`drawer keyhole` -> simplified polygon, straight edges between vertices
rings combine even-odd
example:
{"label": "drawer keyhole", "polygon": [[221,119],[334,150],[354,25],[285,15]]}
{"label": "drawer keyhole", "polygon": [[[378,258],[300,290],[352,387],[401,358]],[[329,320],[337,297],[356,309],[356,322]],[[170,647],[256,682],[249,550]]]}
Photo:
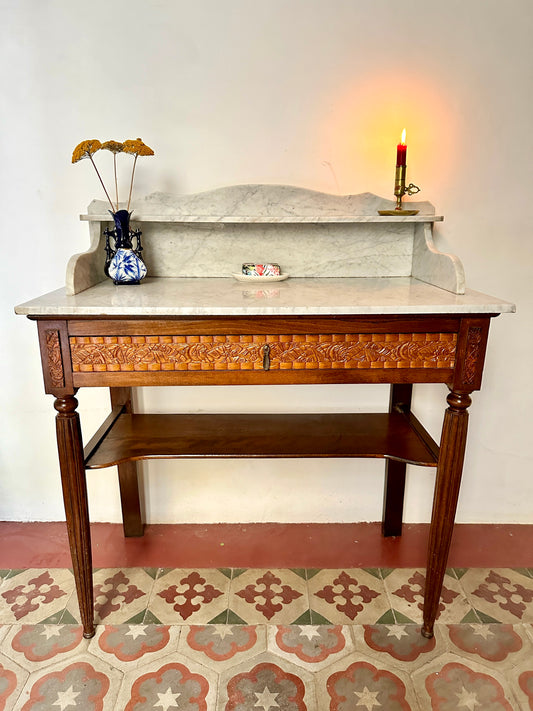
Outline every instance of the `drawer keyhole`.
{"label": "drawer keyhole", "polygon": [[265,344],[262,349],[263,353],[263,369],[266,371],[270,369],[270,346],[269,344]]}

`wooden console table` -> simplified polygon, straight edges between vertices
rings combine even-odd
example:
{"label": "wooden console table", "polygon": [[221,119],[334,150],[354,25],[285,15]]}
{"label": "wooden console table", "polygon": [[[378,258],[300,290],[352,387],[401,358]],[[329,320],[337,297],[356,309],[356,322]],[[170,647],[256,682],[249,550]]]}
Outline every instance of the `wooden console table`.
{"label": "wooden console table", "polygon": [[[149,458],[244,457],[380,457],[386,460],[383,535],[400,535],[406,463],[438,467],[429,537],[423,634],[432,637],[452,533],[463,463],[471,392],[480,389],[490,318],[514,310],[512,304],[462,288],[457,258],[439,254],[431,245],[431,224],[438,219],[430,213],[403,221],[411,230],[410,272],[428,270],[428,262],[436,257],[435,280],[452,279],[455,288],[444,288],[411,275],[362,276],[354,273],[318,278],[304,274],[275,284],[242,284],[229,277],[181,277],[175,264],[176,276],[154,274],[139,286],[115,286],[108,280],[94,283],[98,259],[103,258],[102,232],[107,216],[89,218],[94,239],[91,251],[75,258],[69,267],[70,285],[17,307],[17,312],[37,321],[46,393],[55,395],[57,439],[67,525],[84,636],[94,636],[91,543],[85,470],[118,465],[125,535],[143,535],[135,461]],[[132,412],[132,386],[314,384],[330,383],[390,383],[390,411],[378,414],[159,415]],[[397,222],[368,214],[334,215],[327,199],[325,208],[312,218],[301,208],[297,215],[241,216],[187,215],[176,211],[141,220],[144,229],[150,221],[167,229],[200,222],[199,239],[206,238],[206,225],[213,227],[213,239],[223,240],[214,224],[257,225],[298,225],[302,233],[321,224],[349,226],[356,240],[360,226],[397,231]],[[413,383],[444,383],[450,388],[439,447],[411,411],[411,391]],[[109,386],[113,411],[84,448],[75,394],[80,387]],[[228,190],[222,201],[235,207],[235,194]],[[261,185],[254,195],[269,193]],[[156,252],[155,241],[144,249]],[[381,250],[383,262],[391,246]],[[352,258],[349,269],[360,269]],[[324,259],[331,260],[329,244]],[[290,244],[280,247],[290,254]]]}

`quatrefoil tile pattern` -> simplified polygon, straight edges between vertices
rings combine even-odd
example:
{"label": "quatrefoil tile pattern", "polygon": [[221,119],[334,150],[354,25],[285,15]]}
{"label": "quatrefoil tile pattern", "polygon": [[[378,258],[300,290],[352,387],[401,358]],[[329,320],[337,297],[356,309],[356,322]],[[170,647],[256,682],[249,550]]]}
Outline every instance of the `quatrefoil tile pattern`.
{"label": "quatrefoil tile pattern", "polygon": [[198,569],[108,568],[94,571],[96,634],[92,640],[84,639],[78,622],[72,573],[65,569],[4,570],[0,576],[0,710],[5,711],[39,711],[56,708],[95,711],[199,710],[206,711],[305,711],[359,709],[406,711],[444,711],[449,708],[489,708],[493,711],[533,709],[533,569],[450,569],[446,574],[443,602],[432,640],[420,635],[420,606],[425,580],[424,569]]}

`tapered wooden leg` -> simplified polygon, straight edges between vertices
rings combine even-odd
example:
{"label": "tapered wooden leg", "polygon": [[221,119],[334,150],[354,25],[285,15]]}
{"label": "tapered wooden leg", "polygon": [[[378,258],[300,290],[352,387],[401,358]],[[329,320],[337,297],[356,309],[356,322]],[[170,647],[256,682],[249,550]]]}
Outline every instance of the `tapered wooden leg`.
{"label": "tapered wooden leg", "polygon": [[402,533],[403,511],[406,473],[406,464],[398,460],[386,460],[385,479],[385,486],[382,525],[382,535],[385,537],[400,536]]}
{"label": "tapered wooden leg", "polygon": [[[138,537],[143,535],[144,531],[141,513],[138,480],[138,470],[136,462],[125,462],[117,466],[118,472],[122,512],[124,537]],[[133,411],[130,388],[118,388],[114,387],[110,389],[110,395],[112,407],[123,404],[125,412],[130,413]]]}
{"label": "tapered wooden leg", "polygon": [[58,413],[56,419],[56,432],[63,493],[69,542],[84,637],[89,638],[95,635],[93,604],[91,541],[83,449],[79,416],[76,410],[78,403],[75,397],[70,395],[56,399],[54,406]]}
{"label": "tapered wooden leg", "polygon": [[437,614],[453,529],[462,473],[467,434],[468,418],[467,409],[471,403],[470,392],[462,392],[452,391],[447,398],[449,406],[445,413],[441,440],[428,547],[428,553],[422,634],[426,637],[432,637],[434,624]]}
{"label": "tapered wooden leg", "polygon": [[[385,483],[382,524],[382,535],[387,537],[402,535],[402,526],[406,470],[406,463],[388,459],[386,463],[385,474]],[[391,386],[389,412],[398,411],[406,413],[410,411],[412,395],[412,384],[396,384]]]}

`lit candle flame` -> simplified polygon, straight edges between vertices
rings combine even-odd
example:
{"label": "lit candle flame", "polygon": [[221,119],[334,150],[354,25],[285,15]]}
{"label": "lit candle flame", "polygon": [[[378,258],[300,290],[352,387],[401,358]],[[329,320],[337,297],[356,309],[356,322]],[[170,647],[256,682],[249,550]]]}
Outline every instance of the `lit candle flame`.
{"label": "lit candle flame", "polygon": [[401,135],[401,144],[404,145],[406,144],[406,129],[404,128]]}

